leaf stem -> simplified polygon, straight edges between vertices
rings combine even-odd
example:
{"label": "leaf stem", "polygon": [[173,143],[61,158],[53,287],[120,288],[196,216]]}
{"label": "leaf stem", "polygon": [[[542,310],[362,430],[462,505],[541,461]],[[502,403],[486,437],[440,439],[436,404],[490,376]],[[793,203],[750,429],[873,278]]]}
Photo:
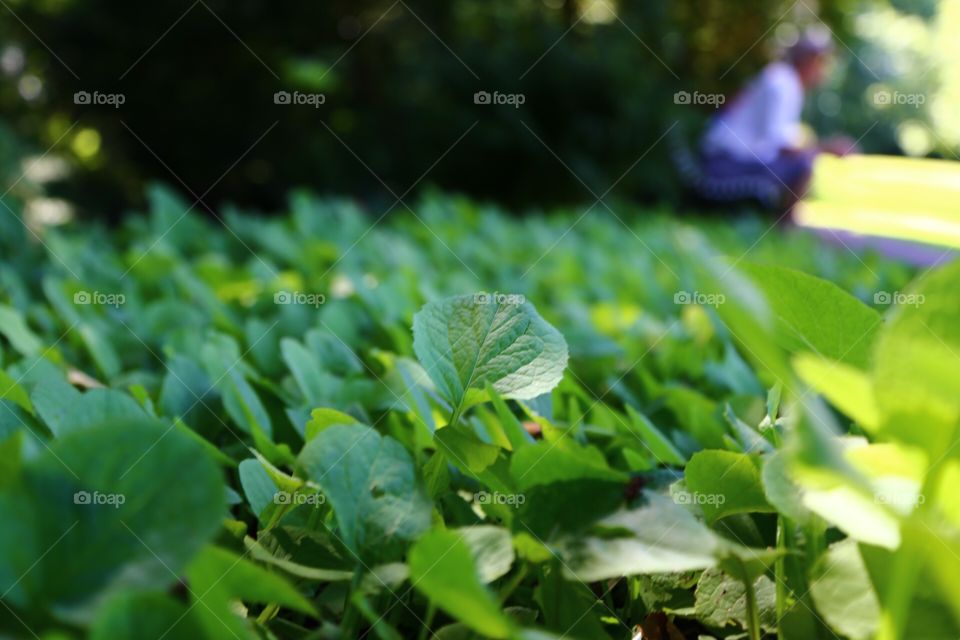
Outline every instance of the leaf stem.
{"label": "leaf stem", "polygon": [[[905,637],[912,602],[923,562],[924,548],[916,533],[918,525],[923,522],[933,501],[924,499],[914,510],[900,528],[902,541],[893,558],[893,563],[887,587],[882,596],[883,615],[877,636],[877,640],[900,640]],[[944,464],[936,463],[927,471],[920,489],[919,496],[924,498],[935,495],[942,481],[942,474],[945,468]],[[954,428],[945,446],[948,451],[960,441],[960,429]]]}
{"label": "leaf stem", "polygon": [[510,581],[503,587],[500,593],[500,602],[505,603],[516,588],[521,584],[527,573],[527,564],[523,563],[520,568]]}
{"label": "leaf stem", "polygon": [[355,569],[351,582],[351,586],[347,594],[344,605],[344,612],[340,627],[340,634],[343,639],[357,637],[356,628],[360,619],[360,614],[353,602],[353,597],[360,585],[363,573],[362,567],[358,565]]}
{"label": "leaf stem", "polygon": [[277,613],[279,610],[279,606],[275,603],[269,603],[263,610],[257,618],[257,622],[262,625],[266,625]]}
{"label": "leaf stem", "polygon": [[432,599],[429,602],[428,607],[423,625],[418,636],[418,640],[426,640],[428,636],[431,632],[430,631],[436,612],[436,607]]}
{"label": "leaf stem", "polygon": [[749,580],[749,575],[745,575],[743,582],[745,587],[746,610],[749,636],[750,640],[761,640],[761,635],[759,611],[754,584]]}
{"label": "leaf stem", "polygon": [[784,636],[780,628],[783,619],[787,611],[787,599],[789,591],[786,582],[786,554],[789,544],[786,518],[778,514],[777,523],[777,549],[782,552],[775,562],[776,608],[778,639],[783,640]]}

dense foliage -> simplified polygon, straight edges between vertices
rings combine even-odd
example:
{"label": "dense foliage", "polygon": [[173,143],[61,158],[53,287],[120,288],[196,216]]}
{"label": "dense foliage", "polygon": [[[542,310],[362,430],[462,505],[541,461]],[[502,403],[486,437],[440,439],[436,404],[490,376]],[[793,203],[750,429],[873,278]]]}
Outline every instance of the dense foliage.
{"label": "dense foliage", "polygon": [[172,638],[629,638],[641,626],[644,638],[871,638],[956,638],[960,628],[960,506],[956,498],[960,300],[956,264],[919,274],[796,231],[771,230],[759,220],[681,226],[652,211],[625,225],[613,211],[573,211],[516,219],[467,199],[436,196],[415,203],[416,215],[375,223],[352,203],[294,194],[285,215],[265,219],[227,210],[222,228],[167,191],[154,189],[149,212],[109,231],[90,227],[27,231],[12,220],[0,238],[6,260],[0,267],[0,633],[17,637]]}

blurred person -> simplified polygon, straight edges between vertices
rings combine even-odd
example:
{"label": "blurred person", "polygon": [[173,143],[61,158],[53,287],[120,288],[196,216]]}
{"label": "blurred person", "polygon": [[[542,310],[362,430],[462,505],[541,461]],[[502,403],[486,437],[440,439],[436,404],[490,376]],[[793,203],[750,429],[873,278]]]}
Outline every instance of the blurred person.
{"label": "blurred person", "polygon": [[809,29],[787,51],[783,59],[770,63],[713,118],[704,135],[701,148],[703,173],[718,184],[732,179],[742,182],[756,180],[758,188],[774,188],[788,210],[806,193],[811,178],[813,162],[818,153],[825,152],[843,156],[855,151],[855,141],[845,136],[834,137],[813,145],[801,144],[801,114],[806,93],[824,82],[828,63],[833,52],[832,38],[826,29]]}

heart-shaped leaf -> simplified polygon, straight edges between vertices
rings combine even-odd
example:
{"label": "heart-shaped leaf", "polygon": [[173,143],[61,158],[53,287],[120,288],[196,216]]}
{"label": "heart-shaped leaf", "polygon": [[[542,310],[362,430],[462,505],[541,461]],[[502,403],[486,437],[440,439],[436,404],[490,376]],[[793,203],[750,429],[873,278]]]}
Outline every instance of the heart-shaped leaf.
{"label": "heart-shaped leaf", "polygon": [[567,345],[561,334],[541,317],[528,302],[501,301],[498,296],[479,294],[458,296],[428,303],[414,317],[414,349],[421,363],[443,397],[451,403],[455,416],[468,406],[482,400],[484,386],[489,383],[503,397],[514,399],[532,399],[553,389],[561,379],[568,360]]}
{"label": "heart-shaped leaf", "polygon": [[322,431],[306,444],[299,457],[299,463],[308,478],[321,487],[335,513],[339,536],[347,548],[361,558],[385,558],[396,554],[400,542],[412,540],[429,527],[431,508],[430,503],[416,474],[411,456],[399,442],[364,425],[334,425]]}

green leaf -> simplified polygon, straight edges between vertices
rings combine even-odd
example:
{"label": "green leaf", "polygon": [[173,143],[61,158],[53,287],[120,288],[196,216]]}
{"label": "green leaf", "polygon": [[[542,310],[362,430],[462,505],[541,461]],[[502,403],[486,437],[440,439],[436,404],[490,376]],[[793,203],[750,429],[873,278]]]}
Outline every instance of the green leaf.
{"label": "green leaf", "polygon": [[345,424],[343,425],[357,424],[358,422],[353,416],[331,408],[316,408],[311,413],[311,419],[306,423],[304,435],[306,440],[309,441],[324,429],[336,424]]}
{"label": "green leaf", "polygon": [[564,579],[559,563],[555,562],[545,568],[534,592],[534,598],[543,614],[543,625],[548,629],[563,634],[561,637],[597,640],[609,640],[610,636],[604,629],[599,617],[605,610],[604,605],[598,606],[599,600],[588,586],[578,581],[569,581]]}
{"label": "green leaf", "polygon": [[334,425],[321,432],[303,447],[298,462],[308,478],[321,487],[335,513],[340,538],[351,551],[362,558],[385,557],[395,554],[400,542],[412,540],[429,527],[431,506],[416,475],[411,457],[401,444],[392,438],[382,436],[370,427],[359,425]]}
{"label": "green leaf", "polygon": [[191,591],[202,601],[208,598],[214,601],[240,600],[246,602],[261,604],[273,603],[312,616],[317,616],[316,608],[298,591],[286,581],[241,556],[220,547],[208,546],[192,561],[187,569],[187,574],[191,587]]}
{"label": "green leaf", "polygon": [[952,444],[952,433],[960,418],[960,377],[956,373],[960,364],[960,298],[957,294],[956,284],[960,278],[960,264],[956,261],[923,276],[904,296],[913,296],[916,305],[898,307],[892,312],[877,344],[874,371],[874,389],[881,416],[881,430],[903,441],[925,447],[932,459],[939,459]]}
{"label": "green leaf", "polygon": [[882,322],[879,314],[831,282],[791,269],[766,265],[745,265],[741,268],[762,290],[776,319],[777,338],[780,345],[792,353],[808,351],[828,359],[843,362],[856,367],[866,367],[874,337]]}
{"label": "green leaf", "polygon": [[27,325],[22,315],[18,310],[6,305],[0,305],[0,332],[10,343],[13,348],[23,356],[29,356],[39,353],[43,348],[43,342]]}
{"label": "green leaf", "polygon": [[8,435],[0,440],[0,488],[5,487],[17,481],[21,471],[23,463],[23,446],[25,435],[24,431],[17,431]]}
{"label": "green leaf", "polygon": [[810,524],[812,514],[804,505],[802,499],[802,489],[795,484],[789,474],[786,455],[782,451],[778,451],[767,457],[763,463],[762,477],[764,494],[768,502],[785,516],[802,525]]}
{"label": "green leaf", "polygon": [[854,539],[859,541],[889,549],[896,549],[901,543],[899,519],[880,504],[875,497],[866,495],[852,486],[840,485],[822,489],[808,489],[803,495],[803,502],[806,507]]}
{"label": "green leaf", "polygon": [[499,420],[502,429],[513,450],[518,450],[533,443],[535,441],[530,434],[525,431],[520,421],[510,410],[505,401],[489,382],[485,388]]}
{"label": "green leaf", "polygon": [[110,334],[99,325],[95,325],[88,322],[82,322],[75,327],[75,331],[79,334],[98,369],[107,379],[112,379],[121,372],[122,364],[114,346],[110,339]]}
{"label": "green leaf", "polygon": [[0,489],[0,518],[7,524],[0,529],[0,590],[8,592],[6,598],[17,605],[44,611],[55,607],[62,616],[86,620],[91,612],[85,608],[103,595],[138,588],[159,589],[176,581],[177,573],[216,531],[225,512],[224,488],[219,469],[198,445],[182,434],[156,422],[115,421],[108,424],[68,433],[55,441],[39,457],[24,464],[21,482]]}
{"label": "green leaf", "polygon": [[857,368],[838,362],[834,362],[809,354],[798,354],[793,360],[793,365],[799,377],[814,390],[819,393],[838,409],[865,429],[874,432],[878,429],[880,418],[872,382],[869,376]]}
{"label": "green leaf", "polygon": [[632,428],[660,464],[683,466],[687,459],[660,430],[644,415],[627,405],[626,409],[629,416]]}
{"label": "green leaf", "polygon": [[673,385],[667,387],[663,390],[665,403],[676,417],[681,427],[690,433],[702,447],[715,448],[721,448],[724,444],[726,430],[717,405],[714,401],[695,390],[684,386]]}
{"label": "green leaf", "polygon": [[[709,627],[723,628],[730,624],[735,624],[747,629],[746,590],[742,581],[714,568],[703,572],[698,581],[695,594],[695,613],[697,618]],[[759,611],[761,627],[766,631],[771,632],[775,631],[777,626],[776,589],[774,583],[764,574],[755,579],[753,584]]]}
{"label": "green leaf", "polygon": [[518,304],[487,302],[480,296],[466,295],[428,303],[414,317],[414,348],[418,358],[443,396],[452,404],[455,416],[482,397],[482,390],[488,382],[506,399],[531,399],[551,390],[559,383],[567,363],[567,346],[561,334],[544,320],[529,303]]}
{"label": "green leaf", "polygon": [[207,373],[222,395],[224,407],[232,420],[243,430],[253,435],[268,439],[272,436],[272,422],[258,395],[242,373],[242,362],[236,342],[225,336],[215,335],[202,347],[201,354]]}
{"label": "green leaf", "polygon": [[507,638],[511,631],[511,624],[500,611],[500,606],[489,591],[483,585],[469,546],[460,534],[450,531],[431,531],[421,537],[411,549],[408,557],[411,579],[416,588],[447,613],[476,631],[492,638]]}
{"label": "green leaf", "polygon": [[273,504],[278,488],[277,484],[273,480],[262,464],[257,459],[246,459],[240,463],[238,469],[241,486],[253,512],[259,517],[269,505]]}
{"label": "green leaf", "polygon": [[515,558],[510,532],[505,528],[487,525],[476,525],[452,530],[459,535],[469,547],[473,556],[480,581],[486,584],[494,581],[508,573]]}
{"label": "green leaf", "polygon": [[698,504],[709,522],[713,522],[720,518],[737,513],[772,512],[773,508],[766,501],[760,475],[761,464],[758,456],[726,451],[711,450],[698,452],[691,458],[685,470],[685,482],[694,504]]}
{"label": "green leaf", "polygon": [[[591,479],[579,479],[536,486],[512,497],[518,505],[513,523],[515,532],[530,534],[546,542],[552,543],[557,536],[580,535],[587,531],[594,522],[616,511],[623,504],[625,483]],[[574,510],[570,505],[577,505]]]}
{"label": "green leaf", "polygon": [[30,398],[36,412],[53,434],[64,434],[71,430],[70,425],[76,422],[75,408],[81,404],[83,395],[71,385],[59,374],[44,377],[34,386],[30,394]]}
{"label": "green leaf", "polygon": [[154,593],[120,593],[105,603],[94,622],[90,631],[90,640],[140,640],[146,638],[162,638],[172,640],[195,640],[204,637],[204,631],[195,614],[185,605],[164,594]]}
{"label": "green leaf", "polygon": [[657,494],[648,494],[646,506],[630,510],[621,510],[600,520],[594,527],[591,535],[566,538],[559,543],[564,561],[564,572],[569,579],[589,582],[631,575],[683,571],[713,567],[725,552],[725,543],[687,511],[667,498]]}
{"label": "green leaf", "polygon": [[296,383],[308,404],[317,405],[327,396],[330,374],[325,371],[318,360],[317,356],[299,342],[291,338],[284,338],[279,342],[283,359],[293,376]]}
{"label": "green leaf", "polygon": [[112,389],[94,389],[81,393],[60,378],[47,378],[40,382],[34,389],[31,397],[38,413],[53,433],[59,437],[71,432],[119,420],[127,420],[134,421],[146,419],[148,415],[133,397],[124,392]]}
{"label": "green leaf", "polygon": [[[901,543],[900,520],[916,505],[925,463],[922,452],[892,443],[867,444],[862,438],[826,437],[810,441],[811,448],[820,449],[822,458],[802,459],[802,464],[795,460],[790,467],[793,482],[801,489],[800,494],[804,506],[857,541],[890,549],[896,549]],[[804,432],[814,433],[813,420],[804,425]]]}
{"label": "green leaf", "polygon": [[482,472],[497,461],[500,453],[499,447],[485,443],[471,433],[457,426],[449,425],[435,432],[434,439],[439,448],[448,455],[453,463],[467,471],[477,474]]}
{"label": "green leaf", "polygon": [[511,458],[510,471],[518,489],[524,491],[536,486],[577,479],[592,479],[626,483],[630,478],[628,474],[611,468],[600,450],[595,447],[578,445],[570,440],[561,440],[554,442],[541,441],[515,452]]}
{"label": "green leaf", "polygon": [[816,608],[833,630],[852,640],[866,640],[873,637],[879,626],[880,614],[880,605],[858,546],[854,540],[847,539],[832,545],[818,560],[812,570],[810,591]]}
{"label": "green leaf", "polygon": [[13,402],[29,412],[34,414],[34,408],[26,391],[15,380],[2,370],[0,370],[0,400],[5,399]]}
{"label": "green leaf", "polygon": [[[295,577],[307,580],[325,582],[339,582],[350,581],[353,577],[353,571],[348,571],[308,566],[273,555],[257,541],[249,537],[244,537],[244,545],[252,558],[260,562],[274,566]],[[372,571],[377,572],[377,566]]]}

